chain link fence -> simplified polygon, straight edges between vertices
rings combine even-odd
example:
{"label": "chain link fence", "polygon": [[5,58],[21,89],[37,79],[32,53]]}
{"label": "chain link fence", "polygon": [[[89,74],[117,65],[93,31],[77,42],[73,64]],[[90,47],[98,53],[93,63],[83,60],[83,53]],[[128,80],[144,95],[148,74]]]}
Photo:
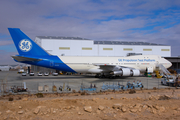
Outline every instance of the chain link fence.
{"label": "chain link fence", "polygon": [[62,80],[54,80],[56,81],[50,80],[44,80],[46,81],[41,80],[37,81],[23,80],[20,82],[13,81],[6,83],[1,83],[0,90],[0,95],[10,94],[27,94],[46,93],[66,93],[82,91],[93,92],[98,92],[102,91],[115,90],[120,91],[118,90],[137,89],[137,90],[142,88],[141,87],[144,89],[150,89],[157,88],[155,89],[167,88],[171,86],[167,86],[161,85],[161,82],[162,78],[160,79],[149,77],[141,77],[135,78],[134,76],[132,80],[131,76],[129,80],[129,78],[119,79],[99,79],[90,81],[90,80],[87,81],[86,79],[76,80],[70,80],[66,81],[66,79]]}

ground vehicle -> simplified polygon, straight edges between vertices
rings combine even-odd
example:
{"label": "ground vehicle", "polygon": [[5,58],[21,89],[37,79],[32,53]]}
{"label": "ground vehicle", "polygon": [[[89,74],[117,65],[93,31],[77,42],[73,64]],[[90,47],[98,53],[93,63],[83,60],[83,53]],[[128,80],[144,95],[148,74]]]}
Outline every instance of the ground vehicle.
{"label": "ground vehicle", "polygon": [[135,83],[135,80],[132,84],[129,82],[127,83],[125,87],[121,88],[124,90],[129,89],[139,88],[143,88],[144,87],[142,83],[140,82],[142,81],[137,81],[137,83]]}
{"label": "ground vehicle", "polygon": [[94,87],[91,83],[90,87],[87,87],[83,85],[85,84],[81,83],[80,91],[96,91],[96,86],[94,84]]}
{"label": "ground vehicle", "polygon": [[161,79],[161,84],[164,85],[170,86],[174,86],[175,82],[174,78],[170,75],[167,75],[162,81]]}
{"label": "ground vehicle", "polygon": [[105,83],[107,84],[103,83],[103,87],[102,85],[101,90],[109,90],[107,89],[114,90],[118,90],[123,89],[124,85],[120,85],[119,81],[118,83],[108,84],[109,83]]}
{"label": "ground vehicle", "polygon": [[26,72],[24,72],[20,75],[25,76],[26,76]]}
{"label": "ground vehicle", "polygon": [[30,76],[34,76],[34,72],[30,72],[29,76],[30,74]]}
{"label": "ground vehicle", "polygon": [[27,88],[25,88],[22,86],[13,86],[12,85],[11,90],[13,93],[22,92],[27,92]]}
{"label": "ground vehicle", "polygon": [[51,74],[54,76],[58,76],[58,73],[54,72]]}
{"label": "ground vehicle", "polygon": [[71,75],[73,73],[69,72],[66,72],[66,75]]}
{"label": "ground vehicle", "polygon": [[68,85],[67,84],[65,88],[65,82],[62,87],[60,84],[59,90],[62,91],[64,90],[71,91],[71,87]]}
{"label": "ground vehicle", "polygon": [[38,76],[42,76],[42,73],[40,72],[38,72]]}
{"label": "ground vehicle", "polygon": [[24,71],[24,69],[20,69],[19,68],[18,73],[23,73]]}
{"label": "ground vehicle", "polygon": [[44,75],[45,76],[49,76],[49,72],[45,72]]}

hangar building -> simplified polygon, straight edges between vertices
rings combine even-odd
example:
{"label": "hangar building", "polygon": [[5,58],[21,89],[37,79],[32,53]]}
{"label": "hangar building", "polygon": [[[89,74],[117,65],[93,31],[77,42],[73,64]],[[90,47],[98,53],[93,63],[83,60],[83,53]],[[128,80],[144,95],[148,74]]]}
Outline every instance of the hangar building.
{"label": "hangar building", "polygon": [[0,66],[0,71],[9,71],[10,67],[5,65],[1,65],[3,66]]}
{"label": "hangar building", "polygon": [[35,42],[38,44],[49,53],[53,55],[64,56],[64,55],[67,56],[127,56],[127,55],[136,53],[144,55],[160,55],[164,57],[170,57],[171,55],[171,46],[164,45],[151,43],[143,42],[133,42],[113,41],[96,41],[88,39],[77,37],[64,37],[44,36],[38,36],[35,38]]}

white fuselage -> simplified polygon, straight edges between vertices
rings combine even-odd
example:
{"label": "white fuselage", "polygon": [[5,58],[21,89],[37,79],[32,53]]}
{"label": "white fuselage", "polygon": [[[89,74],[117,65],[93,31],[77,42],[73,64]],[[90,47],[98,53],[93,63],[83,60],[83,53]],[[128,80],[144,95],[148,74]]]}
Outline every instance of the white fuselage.
{"label": "white fuselage", "polygon": [[[77,72],[84,73],[100,73],[102,72],[102,69],[100,69],[100,65],[108,66],[113,65],[111,66],[122,67],[126,67],[136,69],[142,71],[146,71],[148,67],[149,68],[153,68],[153,71],[156,70],[156,65],[158,64],[162,64],[165,68],[169,68],[172,64],[167,60],[161,57],[162,56],[152,55],[139,55],[137,56],[119,57],[90,57],[72,56],[59,56],[60,59],[72,69]],[[108,68],[107,70],[103,70],[105,72],[109,72]]]}

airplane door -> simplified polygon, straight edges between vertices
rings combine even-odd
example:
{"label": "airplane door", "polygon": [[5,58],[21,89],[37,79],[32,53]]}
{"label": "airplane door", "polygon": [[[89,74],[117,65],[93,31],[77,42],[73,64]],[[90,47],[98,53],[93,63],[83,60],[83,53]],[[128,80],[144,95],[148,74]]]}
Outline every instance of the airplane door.
{"label": "airplane door", "polygon": [[54,66],[54,62],[52,61],[50,61],[50,67],[53,67]]}
{"label": "airplane door", "polygon": [[149,73],[153,73],[153,67],[147,67],[147,72]]}

